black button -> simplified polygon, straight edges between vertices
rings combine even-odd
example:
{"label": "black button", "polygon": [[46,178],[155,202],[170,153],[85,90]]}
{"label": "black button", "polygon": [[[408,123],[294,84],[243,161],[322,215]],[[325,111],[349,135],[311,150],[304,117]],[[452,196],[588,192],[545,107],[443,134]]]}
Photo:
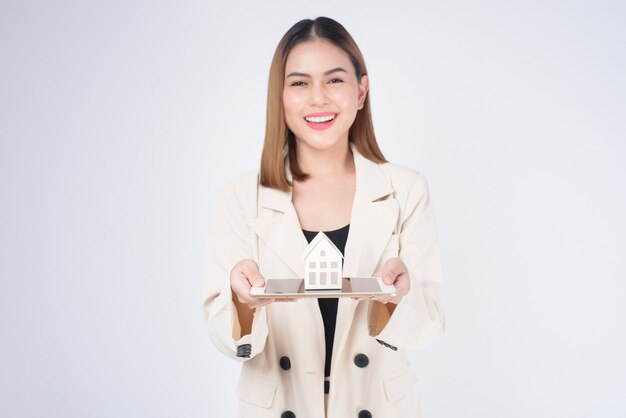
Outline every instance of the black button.
{"label": "black button", "polygon": [[356,366],[362,368],[366,367],[369,363],[369,358],[364,354],[357,354],[354,358],[354,362]]}
{"label": "black button", "polygon": [[284,370],[288,370],[291,368],[291,364],[290,359],[286,356],[284,356],[280,358],[280,367]]}
{"label": "black button", "polygon": [[372,418],[372,414],[367,410],[361,410],[358,415],[358,418]]}
{"label": "black button", "polygon": [[325,394],[329,394],[330,384],[330,382],[328,381],[324,381],[324,392]]}
{"label": "black button", "polygon": [[286,411],[281,414],[281,418],[296,418],[296,414],[291,411]]}

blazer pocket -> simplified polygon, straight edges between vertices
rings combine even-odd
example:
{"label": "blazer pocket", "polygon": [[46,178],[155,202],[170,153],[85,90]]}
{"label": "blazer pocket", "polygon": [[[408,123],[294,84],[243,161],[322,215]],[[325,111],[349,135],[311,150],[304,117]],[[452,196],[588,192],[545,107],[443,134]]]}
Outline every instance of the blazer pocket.
{"label": "blazer pocket", "polygon": [[405,367],[389,374],[385,377],[383,382],[386,399],[393,404],[403,397],[414,391],[417,381],[415,376],[408,363]]}
{"label": "blazer pocket", "polygon": [[238,385],[237,395],[240,399],[246,402],[263,408],[270,408],[273,402],[277,387],[277,385],[255,375],[249,373],[243,374],[242,372]]}

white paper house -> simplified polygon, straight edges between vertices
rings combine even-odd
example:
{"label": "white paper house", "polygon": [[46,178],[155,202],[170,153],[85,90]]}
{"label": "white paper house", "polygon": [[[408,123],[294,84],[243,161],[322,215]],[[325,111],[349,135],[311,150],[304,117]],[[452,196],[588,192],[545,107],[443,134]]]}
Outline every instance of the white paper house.
{"label": "white paper house", "polygon": [[319,232],[307,247],[303,255],[305,266],[304,282],[306,290],[341,289],[342,281],[342,261],[343,257],[341,252],[323,232]]}

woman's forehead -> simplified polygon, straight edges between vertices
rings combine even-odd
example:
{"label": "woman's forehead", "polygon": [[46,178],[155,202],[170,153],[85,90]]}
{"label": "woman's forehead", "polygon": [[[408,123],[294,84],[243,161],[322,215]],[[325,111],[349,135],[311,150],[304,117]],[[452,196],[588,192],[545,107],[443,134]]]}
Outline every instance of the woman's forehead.
{"label": "woman's forehead", "polygon": [[290,52],[287,58],[285,69],[285,74],[288,75],[293,72],[304,73],[313,76],[322,75],[327,71],[334,68],[341,67],[353,73],[354,71],[348,54],[327,40],[315,40],[303,42],[295,46]]}

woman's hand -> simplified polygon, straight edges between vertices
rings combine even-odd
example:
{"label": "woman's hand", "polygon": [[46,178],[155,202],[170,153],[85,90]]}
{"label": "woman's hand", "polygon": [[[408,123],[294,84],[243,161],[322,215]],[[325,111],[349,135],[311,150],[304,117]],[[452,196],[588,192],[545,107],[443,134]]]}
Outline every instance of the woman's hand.
{"label": "woman's hand", "polygon": [[[382,267],[373,274],[374,277],[380,277],[386,285],[393,284],[396,289],[396,296],[393,297],[380,295],[370,298],[370,300],[375,300],[387,304],[389,303],[395,305],[399,304],[403,297],[408,294],[410,287],[410,280],[406,265],[404,263],[400,258],[395,257],[387,260]],[[388,306],[391,313],[396,306]]]}
{"label": "woman's hand", "polygon": [[250,309],[254,309],[258,306],[266,305],[273,302],[274,298],[267,298],[251,297],[250,294],[251,287],[263,287],[265,284],[265,280],[259,271],[258,266],[254,260],[250,259],[245,259],[238,262],[233,268],[230,275],[230,283],[233,294],[233,300],[236,304],[245,305]]}
{"label": "woman's hand", "polygon": [[274,300],[270,298],[254,298],[250,296],[250,290],[252,286],[264,286],[265,281],[259,271],[258,266],[254,260],[250,259],[245,259],[238,262],[231,271],[230,280],[232,299],[238,314],[239,324],[239,331],[234,333],[236,340],[251,333],[253,319],[254,313],[257,307],[271,303]]}

